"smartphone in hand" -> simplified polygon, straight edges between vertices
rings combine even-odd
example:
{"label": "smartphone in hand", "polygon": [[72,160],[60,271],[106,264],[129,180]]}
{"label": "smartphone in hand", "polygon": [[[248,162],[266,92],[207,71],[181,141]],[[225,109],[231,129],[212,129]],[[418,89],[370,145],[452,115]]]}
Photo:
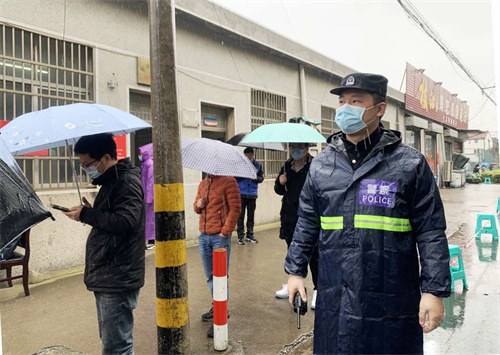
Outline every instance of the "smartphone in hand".
{"label": "smartphone in hand", "polygon": [[69,210],[68,208],[53,204],[51,204],[50,207],[57,210],[64,212],[70,212],[70,208]]}

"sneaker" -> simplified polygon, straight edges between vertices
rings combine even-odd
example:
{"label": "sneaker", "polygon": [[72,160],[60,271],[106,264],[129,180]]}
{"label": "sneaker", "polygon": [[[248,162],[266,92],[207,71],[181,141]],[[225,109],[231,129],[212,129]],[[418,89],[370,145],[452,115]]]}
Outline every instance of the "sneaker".
{"label": "sneaker", "polygon": [[238,239],[238,244],[241,245],[245,245],[245,243],[243,239],[241,238],[242,239]]}
{"label": "sneaker", "polygon": [[313,296],[311,302],[311,309],[314,310],[316,309],[316,302],[317,294],[317,290],[314,290]]}
{"label": "sneaker", "polygon": [[276,297],[281,299],[285,299],[289,298],[289,294],[287,284],[284,284],[282,289],[276,292]]}
{"label": "sneaker", "polygon": [[212,338],[214,338],[214,325],[212,324],[208,329],[207,333],[207,337]]}
{"label": "sneaker", "polygon": [[246,240],[249,241],[253,243],[258,243],[258,242],[257,238],[256,240],[254,236],[248,236],[247,235]]}
{"label": "sneaker", "polygon": [[202,321],[207,322],[211,322],[213,319],[213,307],[209,310],[210,311],[202,315]]}
{"label": "sneaker", "polygon": [[146,250],[151,250],[155,248],[155,244],[147,244],[146,246]]}

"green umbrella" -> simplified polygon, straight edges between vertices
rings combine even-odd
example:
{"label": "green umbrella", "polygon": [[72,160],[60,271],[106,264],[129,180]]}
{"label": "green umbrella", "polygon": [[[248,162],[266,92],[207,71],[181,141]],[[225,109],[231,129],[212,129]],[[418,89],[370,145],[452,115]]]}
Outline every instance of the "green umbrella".
{"label": "green umbrella", "polygon": [[274,124],[268,124],[259,127],[245,137],[241,142],[241,144],[254,143],[325,143],[326,139],[316,130],[308,125],[295,123],[278,123]]}

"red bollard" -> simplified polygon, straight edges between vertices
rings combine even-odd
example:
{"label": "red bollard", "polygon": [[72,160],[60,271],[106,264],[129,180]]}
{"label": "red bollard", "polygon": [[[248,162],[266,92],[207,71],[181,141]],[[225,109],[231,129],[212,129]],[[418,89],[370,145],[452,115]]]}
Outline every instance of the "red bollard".
{"label": "red bollard", "polygon": [[225,351],[228,347],[228,316],[227,312],[228,308],[227,295],[227,287],[228,283],[227,274],[227,250],[223,248],[213,250],[213,313],[214,335],[214,349],[217,351]]}

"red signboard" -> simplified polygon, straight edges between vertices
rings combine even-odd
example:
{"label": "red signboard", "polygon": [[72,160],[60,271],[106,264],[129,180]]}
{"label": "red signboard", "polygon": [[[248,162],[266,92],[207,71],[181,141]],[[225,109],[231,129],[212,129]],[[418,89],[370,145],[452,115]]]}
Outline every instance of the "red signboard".
{"label": "red signboard", "polygon": [[117,146],[117,160],[119,160],[123,159],[127,157],[127,141],[126,139],[127,135],[122,135],[118,136],[114,136],[113,139],[114,139]]}
{"label": "red signboard", "polygon": [[[23,154],[22,156],[49,156],[49,150],[41,150],[43,151],[32,152],[34,153]],[[0,120],[0,128],[4,127],[6,125],[12,121],[6,121]]]}
{"label": "red signboard", "polygon": [[407,110],[447,126],[458,129],[467,129],[469,117],[469,106],[455,95],[453,95],[448,91],[426,76],[419,70],[407,63],[406,70],[406,83],[405,106]]}

